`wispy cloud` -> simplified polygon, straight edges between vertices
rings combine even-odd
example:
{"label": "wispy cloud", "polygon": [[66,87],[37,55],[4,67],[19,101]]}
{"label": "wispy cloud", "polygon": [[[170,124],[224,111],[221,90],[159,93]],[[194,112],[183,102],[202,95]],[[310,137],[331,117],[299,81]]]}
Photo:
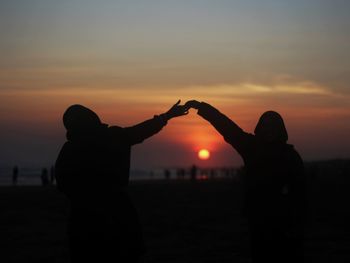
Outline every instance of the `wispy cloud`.
{"label": "wispy cloud", "polygon": [[217,94],[228,95],[248,95],[271,94],[288,94],[321,95],[335,95],[334,91],[326,87],[311,81],[299,81],[301,82],[284,83],[280,83],[268,85],[249,82],[246,82],[232,85],[228,84],[221,84],[206,86],[195,86],[188,88],[191,90],[196,90],[205,93],[209,95]]}
{"label": "wispy cloud", "polygon": [[129,103],[138,103],[145,104],[155,102],[159,104],[167,103],[178,98],[188,99],[217,100],[251,99],[262,96],[267,97],[274,97],[290,95],[294,95],[331,97],[344,96],[344,94],[339,94],[327,87],[311,81],[285,81],[269,84],[264,84],[251,82],[247,82],[232,84],[218,84],[204,85],[182,86],[176,87],[172,86],[158,87],[136,87],[132,88],[108,87],[98,86],[81,88],[73,87],[45,89],[34,89],[28,88],[23,90],[19,89],[6,89],[0,90],[0,94],[4,95],[9,94],[23,96],[47,96],[79,98],[94,99],[105,101],[126,101]]}

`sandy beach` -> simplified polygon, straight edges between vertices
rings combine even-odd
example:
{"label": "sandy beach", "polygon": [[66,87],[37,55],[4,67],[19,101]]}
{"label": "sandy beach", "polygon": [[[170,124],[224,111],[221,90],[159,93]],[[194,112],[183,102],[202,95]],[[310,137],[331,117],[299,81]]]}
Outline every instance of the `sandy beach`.
{"label": "sandy beach", "polygon": [[[160,180],[158,181],[139,181],[131,183],[129,189],[130,194],[138,211],[143,227],[147,251],[143,262],[154,262],[165,263],[170,262],[250,262],[247,224],[240,212],[240,184],[230,180],[207,181],[192,183],[188,181]],[[52,186],[47,187],[33,186],[0,187],[1,218],[0,227],[1,262],[69,262],[67,248],[67,241],[65,220],[68,214],[68,203],[64,196]],[[347,190],[349,183],[337,181],[314,180],[313,186],[308,188],[309,204],[309,213],[305,239],[306,255],[306,262],[350,262],[350,213],[348,207],[349,194]]]}

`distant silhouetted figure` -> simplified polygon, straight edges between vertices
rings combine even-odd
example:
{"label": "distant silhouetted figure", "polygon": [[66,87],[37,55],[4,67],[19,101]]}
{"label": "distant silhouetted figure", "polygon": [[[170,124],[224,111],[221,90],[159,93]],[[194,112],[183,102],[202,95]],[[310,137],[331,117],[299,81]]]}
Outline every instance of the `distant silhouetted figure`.
{"label": "distant silhouetted figure", "polygon": [[53,166],[51,166],[50,171],[50,184],[53,185],[55,181],[55,167]]}
{"label": "distant silhouetted figure", "polygon": [[276,112],[272,111],[265,112],[260,118],[253,135],[245,132],[230,119],[206,102],[190,101],[185,105],[199,110],[198,114],[211,123],[224,138],[226,142],[233,146],[242,157],[244,161],[246,173],[244,177],[245,181],[245,209],[251,233],[251,245],[253,262],[303,262],[303,223],[305,211],[305,182],[302,159],[292,145],[287,144],[288,136],[282,117]]}
{"label": "distant silhouetted figure", "polygon": [[198,169],[196,165],[193,165],[190,169],[190,180],[192,181],[196,181],[197,173]]}
{"label": "distant silhouetted figure", "polygon": [[171,173],[169,169],[165,169],[164,172],[165,179],[168,180],[170,179]]}
{"label": "distant silhouetted figure", "polygon": [[210,169],[209,175],[210,173],[210,179],[215,179],[217,174],[217,172],[215,168],[211,168],[213,169]]}
{"label": "distant silhouetted figure", "polygon": [[41,174],[41,180],[42,186],[47,186],[49,183],[49,179],[48,172],[47,168],[43,168]]}
{"label": "distant silhouetted figure", "polygon": [[[71,105],[64,114],[63,119],[64,126],[67,130],[67,142],[63,145],[55,165],[55,171],[57,186],[69,199],[71,203],[71,211],[69,222],[70,253],[72,262],[138,262],[139,257],[144,253],[144,248],[141,230],[136,211],[128,195],[127,190],[129,178],[131,146],[142,142],[146,139],[159,132],[171,118],[187,114],[187,109],[179,104],[180,100],[166,113],[162,114],[131,127],[124,128],[116,126],[109,126],[101,122],[97,114],[91,110],[81,105]],[[127,118],[127,111],[124,112]]]}
{"label": "distant silhouetted figure", "polygon": [[180,168],[178,169],[177,170],[177,178],[181,180],[183,180],[185,177],[186,172],[185,169],[181,168]]}
{"label": "distant silhouetted figure", "polygon": [[14,166],[12,172],[12,183],[14,186],[17,185],[18,179],[19,170],[18,166]]}

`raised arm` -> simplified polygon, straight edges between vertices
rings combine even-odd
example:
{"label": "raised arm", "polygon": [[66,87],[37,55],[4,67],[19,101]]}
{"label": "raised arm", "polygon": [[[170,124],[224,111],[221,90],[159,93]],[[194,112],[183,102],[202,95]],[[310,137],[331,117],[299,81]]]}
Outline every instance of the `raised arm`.
{"label": "raised arm", "polygon": [[146,139],[152,136],[157,133],[167,124],[168,120],[172,119],[172,118],[188,114],[188,107],[184,106],[185,105],[180,105],[180,100],[175,104],[165,113],[159,115],[155,115],[153,118],[140,123],[130,127],[124,128],[130,141],[132,145],[136,144],[141,143]]}
{"label": "raised arm", "polygon": [[189,108],[193,108],[198,109],[198,114],[206,120],[211,123],[212,126],[224,137],[225,141],[232,145],[237,151],[241,153],[244,149],[248,147],[254,136],[245,132],[234,122],[225,115],[218,110],[212,106],[204,102],[200,102],[193,100],[188,102],[184,105]]}

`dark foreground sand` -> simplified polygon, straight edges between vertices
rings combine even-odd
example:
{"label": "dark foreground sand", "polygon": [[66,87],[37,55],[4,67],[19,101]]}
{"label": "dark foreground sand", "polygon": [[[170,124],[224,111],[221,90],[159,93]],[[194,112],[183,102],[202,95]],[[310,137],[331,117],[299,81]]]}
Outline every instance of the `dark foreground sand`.
{"label": "dark foreground sand", "polygon": [[[148,250],[144,262],[250,262],[247,227],[245,219],[240,216],[239,191],[239,184],[232,181],[209,181],[192,184],[188,181],[178,182],[173,181],[141,182],[135,182],[130,185],[130,193],[138,210],[144,229],[144,234]],[[65,222],[68,213],[66,199],[52,187],[0,187],[0,194],[0,263],[17,262],[69,262],[66,243]],[[350,202],[349,185],[343,182],[336,182],[317,181],[309,190],[310,207],[306,235],[306,262],[350,262]]]}

